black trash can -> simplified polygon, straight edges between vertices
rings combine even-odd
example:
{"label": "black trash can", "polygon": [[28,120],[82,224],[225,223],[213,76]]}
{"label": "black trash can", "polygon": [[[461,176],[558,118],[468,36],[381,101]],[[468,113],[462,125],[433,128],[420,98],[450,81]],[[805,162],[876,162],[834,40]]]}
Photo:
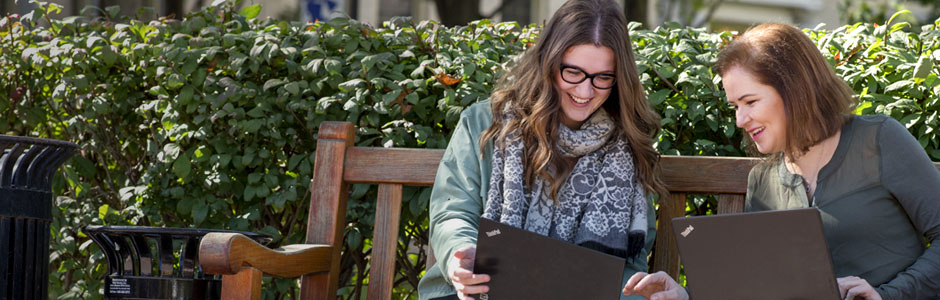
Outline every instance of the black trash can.
{"label": "black trash can", "polygon": [[51,188],[52,179],[57,169],[73,155],[78,148],[76,144],[62,141],[14,136],[0,135],[0,190],[0,299],[48,299],[49,256],[50,230],[53,200]]}
{"label": "black trash can", "polygon": [[101,248],[107,259],[109,273],[105,279],[104,299],[203,299],[212,300],[221,298],[221,276],[204,274],[201,270],[198,260],[199,245],[203,236],[211,232],[236,232],[247,236],[265,245],[273,239],[266,235],[247,232],[205,229],[148,227],[140,226],[86,226],[82,230]]}

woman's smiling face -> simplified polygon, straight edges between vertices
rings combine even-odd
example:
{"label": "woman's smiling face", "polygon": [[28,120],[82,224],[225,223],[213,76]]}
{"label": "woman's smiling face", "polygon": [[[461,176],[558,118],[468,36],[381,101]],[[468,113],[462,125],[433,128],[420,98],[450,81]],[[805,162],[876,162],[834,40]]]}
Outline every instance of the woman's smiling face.
{"label": "woman's smiling face", "polygon": [[740,67],[736,66],[722,74],[722,81],[728,102],[736,108],[736,125],[744,130],[754,141],[759,152],[766,154],[784,151],[786,144],[787,123],[783,101],[780,95],[773,87],[763,84],[751,73]]}
{"label": "woman's smiling face", "polygon": [[[591,44],[583,44],[570,47],[566,51],[562,59],[562,66],[566,66],[555,74],[555,87],[560,96],[561,102],[561,108],[563,112],[561,119],[563,124],[572,129],[576,129],[600,107],[606,101],[612,90],[611,88],[599,89],[594,84],[605,86],[601,81],[614,80],[615,68],[614,53],[610,48]],[[563,78],[562,72],[571,72],[576,74],[565,74],[567,77],[574,78],[579,70],[594,77],[592,85],[592,78],[585,78],[579,83],[574,84],[570,83]]]}

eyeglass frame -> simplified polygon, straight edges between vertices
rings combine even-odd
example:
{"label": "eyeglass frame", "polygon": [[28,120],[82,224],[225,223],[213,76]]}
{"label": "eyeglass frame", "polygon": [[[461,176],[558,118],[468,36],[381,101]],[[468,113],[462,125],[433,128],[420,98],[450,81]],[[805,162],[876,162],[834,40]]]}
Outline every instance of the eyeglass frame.
{"label": "eyeglass frame", "polygon": [[[580,68],[579,67],[565,64],[561,64],[559,72],[562,80],[570,84],[579,84],[590,78],[591,85],[595,88],[605,90],[613,88],[616,84],[616,75],[612,73],[603,72],[593,73],[589,73]],[[565,78],[564,73],[564,69],[574,69],[584,74],[584,78],[578,81],[574,82],[569,80]],[[610,76],[614,78],[613,84],[610,86],[605,88],[597,86],[593,80],[598,76]]]}

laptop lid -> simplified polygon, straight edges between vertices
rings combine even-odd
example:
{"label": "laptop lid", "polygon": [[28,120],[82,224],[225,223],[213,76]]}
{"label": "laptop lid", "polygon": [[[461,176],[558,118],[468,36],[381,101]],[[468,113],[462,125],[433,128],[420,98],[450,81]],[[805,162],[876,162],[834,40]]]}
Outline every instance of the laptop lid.
{"label": "laptop lid", "polygon": [[473,295],[474,299],[487,300],[524,299],[568,300],[573,299],[619,299],[622,290],[621,286],[625,261],[621,258],[527,231],[481,217],[479,224],[479,230],[474,267],[474,273],[490,275],[489,292],[485,294]]}
{"label": "laptop lid", "polygon": [[815,208],[800,209],[747,213],[673,218],[672,223],[679,250],[681,261],[684,267],[691,298],[700,300],[723,299],[841,299],[824,235],[819,211]]}

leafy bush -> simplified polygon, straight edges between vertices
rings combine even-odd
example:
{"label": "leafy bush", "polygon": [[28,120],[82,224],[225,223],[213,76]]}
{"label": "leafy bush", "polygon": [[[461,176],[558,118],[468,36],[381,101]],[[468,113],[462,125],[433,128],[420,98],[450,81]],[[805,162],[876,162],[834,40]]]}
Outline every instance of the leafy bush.
{"label": "leafy bush", "polygon": [[[496,79],[518,53],[533,43],[540,27],[480,20],[463,27],[445,28],[433,22],[396,18],[377,29],[348,19],[302,24],[256,19],[260,6],[253,5],[236,12],[232,3],[219,2],[178,20],[161,19],[147,23],[116,17],[117,8],[106,8],[104,18],[71,17],[59,20],[47,17],[60,9],[54,4],[42,4],[30,14],[0,18],[0,93],[11,101],[0,101],[0,132],[63,139],[81,143],[83,149],[56,178],[57,208],[53,223],[51,295],[63,299],[101,299],[106,264],[98,248],[78,229],[93,224],[220,228],[261,232],[276,237],[273,246],[303,242],[317,127],[324,120],[346,120],[357,125],[357,145],[396,147],[443,148],[463,108],[488,96]],[[663,116],[663,130],[656,147],[665,154],[700,155],[743,155],[741,132],[734,127],[734,112],[724,101],[719,79],[710,69],[720,47],[735,37],[731,34],[670,26],[638,31],[638,24],[630,24],[638,65],[649,100]],[[831,32],[808,30],[837,71],[861,94],[860,113],[886,113],[902,121],[921,142],[933,159],[940,160],[940,146],[936,130],[940,80],[937,74],[939,24],[924,27],[917,33],[902,25],[855,24]],[[359,299],[367,279],[374,210],[374,188],[354,184],[348,207],[340,292],[343,299]],[[405,189],[395,297],[412,298],[426,259],[428,189]],[[266,284],[265,299],[282,299],[295,293],[295,281],[278,279]],[[690,202],[689,211],[709,211],[714,201],[702,198]]]}

